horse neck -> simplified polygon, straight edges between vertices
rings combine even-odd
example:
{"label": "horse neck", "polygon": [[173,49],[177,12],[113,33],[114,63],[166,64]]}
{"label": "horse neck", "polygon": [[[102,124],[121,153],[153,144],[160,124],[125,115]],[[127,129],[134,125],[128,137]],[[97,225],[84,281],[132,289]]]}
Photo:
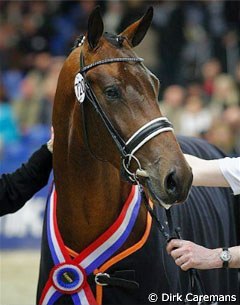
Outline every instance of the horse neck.
{"label": "horse neck", "polygon": [[[131,185],[127,183],[121,182],[118,170],[108,163],[98,161],[91,157],[87,152],[83,150],[69,155],[67,162],[63,162],[64,166],[61,166],[61,172],[55,171],[55,180],[58,200],[57,209],[57,219],[60,231],[65,244],[72,249],[79,252],[92,242],[112,224],[119,214],[127,197],[131,189]],[[129,240],[130,244],[134,243],[136,239],[143,233],[146,215],[142,209],[139,214],[134,231],[134,238]]]}

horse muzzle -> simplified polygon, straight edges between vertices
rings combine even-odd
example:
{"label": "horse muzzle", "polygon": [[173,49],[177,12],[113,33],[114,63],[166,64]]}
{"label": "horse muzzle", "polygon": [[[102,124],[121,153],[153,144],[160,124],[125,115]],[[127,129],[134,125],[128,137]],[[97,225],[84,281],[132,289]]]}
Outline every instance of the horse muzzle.
{"label": "horse muzzle", "polygon": [[154,204],[158,204],[166,209],[170,208],[172,205],[179,204],[185,202],[188,196],[192,182],[193,177],[191,171],[189,173],[183,180],[182,176],[177,172],[176,168],[171,170],[164,176],[162,180],[158,178],[155,171],[153,172],[139,169],[141,170],[136,171],[137,178],[139,179],[140,183],[144,185],[145,190],[148,194],[148,197],[152,200]]}

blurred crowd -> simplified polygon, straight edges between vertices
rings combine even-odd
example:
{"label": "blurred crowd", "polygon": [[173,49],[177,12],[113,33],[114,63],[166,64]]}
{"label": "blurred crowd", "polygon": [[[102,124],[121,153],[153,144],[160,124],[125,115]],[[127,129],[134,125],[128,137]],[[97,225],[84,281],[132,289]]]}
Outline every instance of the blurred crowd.
{"label": "blurred crowd", "polygon": [[158,76],[161,82],[161,91],[159,97],[161,112],[173,122],[176,134],[201,137],[216,145],[230,155],[240,154],[240,15],[240,1],[210,1],[154,1],[134,0],[90,1],[1,1],[0,3],[0,65],[1,69],[0,84],[0,157],[10,147],[18,145],[30,145],[32,139],[46,140],[50,133],[52,108],[59,72],[77,37],[86,32],[88,16],[96,4],[101,6],[106,31],[119,33],[129,24],[142,16],[150,4],[154,7],[154,18],[150,29],[144,40],[136,49],[137,54],[145,59],[145,65]]}

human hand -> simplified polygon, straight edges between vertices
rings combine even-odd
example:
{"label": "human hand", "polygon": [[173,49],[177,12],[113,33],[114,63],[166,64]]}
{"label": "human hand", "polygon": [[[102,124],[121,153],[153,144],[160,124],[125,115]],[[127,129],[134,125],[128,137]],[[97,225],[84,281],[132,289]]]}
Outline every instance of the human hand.
{"label": "human hand", "polygon": [[221,248],[215,249],[209,249],[189,241],[177,239],[172,239],[168,244],[166,248],[167,252],[171,255],[175,262],[181,269],[185,271],[191,268],[201,269],[205,269],[222,268],[222,262],[220,258]]}
{"label": "human hand", "polygon": [[48,150],[52,153],[53,151],[54,135],[54,131],[52,126],[51,128],[51,137],[49,141],[47,143]]}

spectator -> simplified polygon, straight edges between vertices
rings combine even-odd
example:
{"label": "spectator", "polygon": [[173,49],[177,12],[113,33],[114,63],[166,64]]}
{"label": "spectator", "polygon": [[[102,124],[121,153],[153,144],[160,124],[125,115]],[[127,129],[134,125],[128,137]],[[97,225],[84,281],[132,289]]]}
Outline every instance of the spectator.
{"label": "spectator", "polygon": [[4,146],[10,144],[8,143],[13,143],[19,140],[19,133],[16,121],[14,117],[12,107],[8,98],[5,93],[5,89],[2,83],[0,85],[0,127],[1,125],[0,132],[0,151]]}
{"label": "spectator", "polygon": [[234,142],[232,151],[237,154],[240,154],[240,107],[235,105],[236,106],[231,106],[226,109],[222,114],[222,121],[229,126],[231,132],[231,136],[234,137]]}
{"label": "spectator", "polygon": [[163,114],[169,118],[169,119],[173,124],[176,133],[180,133],[181,123],[181,118],[184,107],[185,91],[183,87],[176,85],[172,85],[167,88],[164,92],[163,99],[164,100],[160,102],[160,107]]}
{"label": "spectator", "polygon": [[215,119],[209,129],[204,135],[205,139],[210,143],[218,147],[222,150],[227,154],[231,155],[235,155],[236,154],[235,147],[235,138],[231,131],[230,126],[220,118],[219,119]]}
{"label": "spectator", "polygon": [[211,104],[210,106],[213,112],[216,116],[216,117],[220,116],[221,112],[227,107],[235,105],[239,105],[239,93],[236,87],[236,85],[234,80],[231,75],[225,74],[221,74],[215,78],[214,83],[214,90],[212,95]]}
{"label": "spectator", "polygon": [[153,24],[157,31],[159,36],[158,43],[158,53],[160,58],[159,71],[158,75],[162,81],[163,88],[176,83],[179,83],[180,79],[179,70],[180,69],[181,53],[185,42],[184,31],[184,11],[183,4],[178,1],[162,1],[154,6],[155,11],[153,20]]}
{"label": "spectator", "polygon": [[210,48],[211,41],[210,41],[207,29],[207,21],[206,6],[203,1],[187,1],[183,2],[184,8],[184,36],[186,41],[183,47],[181,59],[182,61],[182,66],[181,73],[184,80],[188,82],[200,77],[200,68],[203,63],[206,62],[211,55],[211,46]]}
{"label": "spectator", "polygon": [[198,137],[203,133],[207,131],[210,127],[212,122],[212,118],[211,114],[208,110],[204,108],[202,99],[200,97],[194,96],[189,96],[186,100],[184,109],[181,115],[180,122],[180,133],[187,136],[193,136]]}
{"label": "spectator", "polygon": [[21,89],[22,96],[20,100],[14,101],[14,112],[21,131],[22,133],[26,133],[32,126],[39,123],[40,103],[41,90],[38,85],[39,80],[37,76],[30,73],[22,80]]}
{"label": "spectator", "polygon": [[[235,75],[236,85],[239,93],[240,91],[240,62],[239,60],[235,68],[235,70],[234,77]],[[238,104],[240,105],[240,100]]]}
{"label": "spectator", "polygon": [[55,77],[58,76],[62,67],[64,60],[64,58],[60,57],[54,57],[56,58],[52,58],[52,61],[49,67],[48,66],[49,70],[44,79],[42,85],[43,91],[43,95],[40,101],[41,109],[40,107],[39,118],[39,123],[45,125],[51,126],[52,114],[53,105],[58,78],[59,77]]}
{"label": "spectator", "polygon": [[198,81],[193,81],[189,83],[186,86],[186,91],[187,89],[186,95],[188,96],[192,96],[200,98],[205,99],[205,94],[204,96],[203,88],[200,82]]}
{"label": "spectator", "polygon": [[107,9],[105,14],[104,15],[104,25],[106,32],[110,32],[117,33],[117,30],[122,17],[123,4],[122,1],[118,0],[114,1],[107,1]]}
{"label": "spectator", "polygon": [[219,75],[221,71],[221,67],[220,63],[217,59],[211,58],[202,65],[201,74],[202,72],[203,82],[203,89],[205,94],[209,101],[213,93],[214,89],[214,82],[215,78]]}

